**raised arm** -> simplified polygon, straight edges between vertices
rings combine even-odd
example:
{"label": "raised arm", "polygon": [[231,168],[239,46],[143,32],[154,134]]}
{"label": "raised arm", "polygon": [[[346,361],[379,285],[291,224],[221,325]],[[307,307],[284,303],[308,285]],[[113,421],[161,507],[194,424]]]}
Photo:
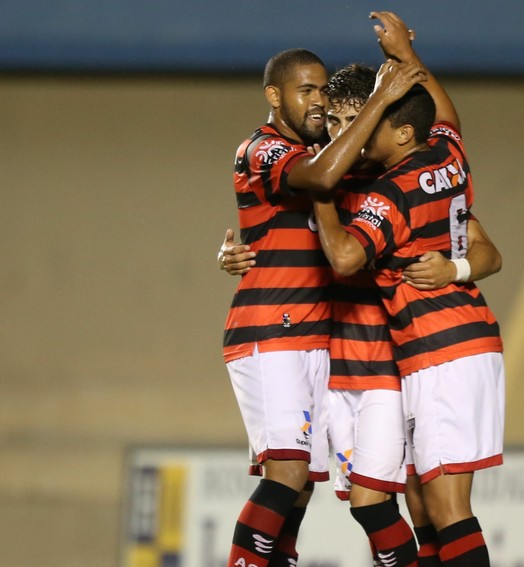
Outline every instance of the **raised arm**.
{"label": "raised arm", "polygon": [[[414,30],[409,30],[401,18],[393,12],[385,11],[378,11],[370,13],[370,18],[377,20],[379,24],[374,25],[374,29],[383,52],[387,58],[392,58],[404,62],[416,63],[422,66],[422,62],[414,50],[412,45],[415,35]],[[430,71],[426,67],[427,81],[423,84],[435,101],[436,107],[436,121],[445,121],[451,123],[460,133],[460,119],[453,103],[446,91]]]}
{"label": "raised arm", "polygon": [[374,91],[362,109],[349,128],[343,133],[324,147],[317,155],[303,158],[295,162],[288,176],[288,185],[300,189],[325,192],[330,191],[360,156],[361,150],[364,146],[380,121],[384,110],[392,103],[400,98],[416,83],[425,81],[425,70],[419,61],[406,62],[388,61],[379,70]]}
{"label": "raised arm", "polygon": [[[439,289],[457,280],[458,273],[456,264],[438,252],[433,251],[427,253],[420,257],[420,261],[409,266],[402,274],[405,282],[420,290],[426,290]],[[474,281],[482,279],[500,271],[502,264],[502,259],[498,250],[478,221],[471,218],[468,222],[468,250],[466,258],[470,268],[470,274],[465,281]]]}

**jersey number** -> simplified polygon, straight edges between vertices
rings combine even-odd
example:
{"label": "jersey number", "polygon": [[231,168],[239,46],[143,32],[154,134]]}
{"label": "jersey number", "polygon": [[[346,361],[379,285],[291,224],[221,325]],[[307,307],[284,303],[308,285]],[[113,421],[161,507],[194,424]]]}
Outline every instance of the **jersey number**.
{"label": "jersey number", "polygon": [[450,226],[451,250],[451,258],[456,259],[466,257],[468,245],[467,236],[467,214],[466,197],[463,193],[454,197],[451,201],[449,210]]}

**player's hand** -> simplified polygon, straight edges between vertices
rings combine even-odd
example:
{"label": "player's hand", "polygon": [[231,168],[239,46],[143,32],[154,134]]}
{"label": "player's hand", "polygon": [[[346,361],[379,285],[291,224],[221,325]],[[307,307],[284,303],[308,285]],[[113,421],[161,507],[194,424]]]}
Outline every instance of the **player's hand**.
{"label": "player's hand", "polygon": [[415,34],[414,30],[408,29],[402,19],[392,12],[386,11],[375,11],[370,14],[371,19],[377,20],[381,23],[373,26],[378,39],[379,44],[386,58],[393,58],[399,61],[407,62],[415,59],[416,56],[412,48],[412,42],[415,38]]}
{"label": "player's hand", "polygon": [[403,281],[415,288],[421,290],[432,290],[439,289],[453,282],[456,276],[456,266],[439,252],[433,250],[422,255],[419,259],[419,261],[412,264],[403,271]]}
{"label": "player's hand", "polygon": [[220,269],[225,271],[231,275],[243,275],[249,271],[256,263],[255,259],[256,253],[251,251],[249,245],[237,244],[234,241],[234,231],[227,228],[224,241],[219,251],[217,258],[218,264]]}
{"label": "player's hand", "polygon": [[405,62],[399,62],[393,59],[389,59],[380,68],[377,74],[374,90],[372,96],[381,96],[387,106],[398,100],[412,88],[415,84],[427,81],[427,73],[423,65],[419,61]]}
{"label": "player's hand", "polygon": [[317,143],[316,143],[311,146],[309,146],[307,147],[307,151],[312,155],[316,155],[321,151],[322,147]]}

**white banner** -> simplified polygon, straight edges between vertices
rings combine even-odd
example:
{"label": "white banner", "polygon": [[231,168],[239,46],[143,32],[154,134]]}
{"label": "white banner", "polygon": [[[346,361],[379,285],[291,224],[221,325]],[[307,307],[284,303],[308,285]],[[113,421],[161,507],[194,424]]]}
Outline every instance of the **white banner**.
{"label": "white banner", "polygon": [[[225,567],[236,519],[245,502],[259,481],[247,475],[248,459],[247,451],[232,449],[161,449],[137,448],[130,453],[126,469],[126,493],[123,524],[121,567]],[[480,520],[490,552],[492,567],[524,567],[524,547],[522,543],[524,520],[524,451],[506,453],[504,466],[475,473],[473,510]],[[298,542],[300,567],[359,567],[372,566],[366,535],[349,513],[349,505],[335,498],[331,482],[318,484],[301,529]],[[400,496],[404,516],[410,521]]]}

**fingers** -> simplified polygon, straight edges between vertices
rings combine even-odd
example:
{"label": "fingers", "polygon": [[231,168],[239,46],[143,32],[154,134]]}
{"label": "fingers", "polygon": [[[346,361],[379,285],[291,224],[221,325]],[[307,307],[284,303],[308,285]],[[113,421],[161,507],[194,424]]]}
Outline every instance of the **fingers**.
{"label": "fingers", "polygon": [[233,243],[234,241],[234,233],[233,229],[229,228],[226,231],[224,242],[224,245],[232,245],[229,243]]}
{"label": "fingers", "polygon": [[221,262],[221,268],[231,275],[242,275],[248,272],[256,263],[255,259],[256,253],[251,251],[247,245],[234,245],[223,250]]}

